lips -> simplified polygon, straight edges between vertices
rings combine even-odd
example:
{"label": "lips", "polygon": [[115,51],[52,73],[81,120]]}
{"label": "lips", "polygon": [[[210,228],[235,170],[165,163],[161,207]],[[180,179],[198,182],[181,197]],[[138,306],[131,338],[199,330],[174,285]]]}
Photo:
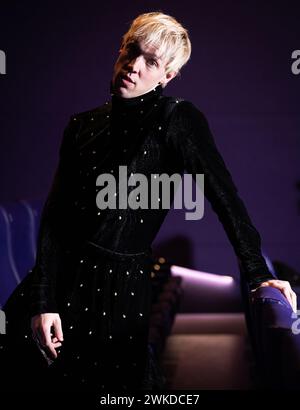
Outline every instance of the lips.
{"label": "lips", "polygon": [[126,75],[124,75],[123,74],[122,79],[126,79],[125,80],[130,82],[134,84],[136,83],[131,79],[131,78]]}

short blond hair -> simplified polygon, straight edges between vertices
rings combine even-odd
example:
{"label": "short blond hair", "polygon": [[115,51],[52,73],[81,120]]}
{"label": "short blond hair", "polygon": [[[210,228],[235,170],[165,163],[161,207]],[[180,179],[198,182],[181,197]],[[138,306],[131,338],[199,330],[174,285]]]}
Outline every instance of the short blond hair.
{"label": "short blond hair", "polygon": [[154,46],[160,51],[160,57],[166,58],[167,63],[166,68],[167,73],[174,71],[180,74],[180,69],[189,61],[191,54],[191,44],[187,30],[173,17],[160,12],[148,12],[140,15],[133,20],[129,29],[122,37],[122,47],[126,45],[128,42],[136,40],[143,40],[145,46]]}

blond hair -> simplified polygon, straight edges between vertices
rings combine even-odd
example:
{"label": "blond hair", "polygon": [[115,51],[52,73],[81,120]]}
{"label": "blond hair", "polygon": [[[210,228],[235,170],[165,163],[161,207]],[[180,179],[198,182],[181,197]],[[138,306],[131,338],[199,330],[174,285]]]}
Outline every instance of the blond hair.
{"label": "blond hair", "polygon": [[189,61],[191,54],[191,43],[188,35],[188,31],[174,18],[161,12],[148,12],[140,15],[133,20],[129,29],[122,37],[122,47],[124,47],[128,42],[136,40],[142,40],[145,46],[153,46],[158,49],[162,58],[166,58],[167,63],[166,68],[167,73],[174,71],[180,74],[180,69]]}

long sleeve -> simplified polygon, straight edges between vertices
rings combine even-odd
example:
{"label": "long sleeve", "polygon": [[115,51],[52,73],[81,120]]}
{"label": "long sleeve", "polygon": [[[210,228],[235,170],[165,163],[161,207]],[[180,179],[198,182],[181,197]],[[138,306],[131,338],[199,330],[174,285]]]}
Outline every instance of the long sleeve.
{"label": "long sleeve", "polygon": [[250,289],[253,289],[263,282],[274,278],[268,269],[265,261],[261,253],[261,238],[251,221],[244,204],[240,197],[230,174],[216,146],[206,118],[191,102],[183,101],[176,105],[172,113],[168,129],[167,139],[177,158],[188,173],[193,174],[204,174],[204,193],[223,226],[245,273]]}
{"label": "long sleeve", "polygon": [[75,177],[74,173],[75,155],[75,143],[74,132],[77,125],[75,121],[71,119],[64,131],[59,153],[59,159],[58,164],[51,187],[42,211],[38,236],[37,247],[37,254],[34,266],[32,270],[32,275],[30,301],[31,302],[30,311],[31,316],[42,313],[50,312],[54,313],[58,311],[56,300],[56,280],[61,268],[61,262],[64,255],[67,238],[70,233],[72,223],[71,218],[71,210]]}

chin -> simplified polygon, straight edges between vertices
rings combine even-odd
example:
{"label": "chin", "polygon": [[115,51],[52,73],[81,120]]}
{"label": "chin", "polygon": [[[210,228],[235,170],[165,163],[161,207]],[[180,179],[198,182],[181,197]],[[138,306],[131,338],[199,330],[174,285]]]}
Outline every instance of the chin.
{"label": "chin", "polygon": [[132,90],[128,90],[127,88],[119,87],[118,90],[118,95],[119,95],[124,98],[132,98],[138,95],[137,94],[137,93]]}
{"label": "chin", "polygon": [[121,88],[117,91],[119,91],[118,94],[120,96],[124,98],[129,98],[133,95],[130,94],[133,94],[127,91],[129,90],[122,88]]}

